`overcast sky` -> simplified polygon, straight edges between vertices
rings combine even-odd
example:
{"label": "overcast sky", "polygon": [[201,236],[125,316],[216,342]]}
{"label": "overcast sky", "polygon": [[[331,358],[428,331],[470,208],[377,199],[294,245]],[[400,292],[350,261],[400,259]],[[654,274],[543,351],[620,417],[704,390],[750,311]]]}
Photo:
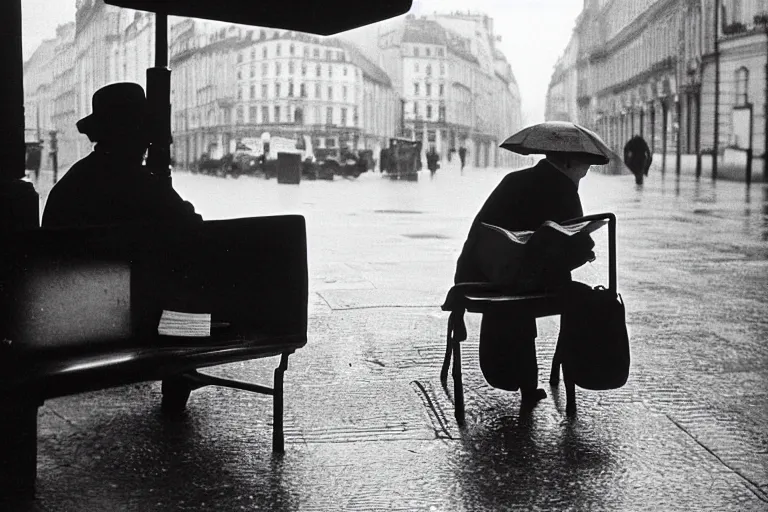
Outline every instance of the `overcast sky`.
{"label": "overcast sky", "polygon": [[[568,42],[575,20],[583,4],[583,0],[414,0],[413,12],[417,14],[439,11],[465,10],[482,11],[494,18],[494,26],[497,33],[502,36],[501,48],[510,62],[519,85],[523,103],[523,114],[527,123],[543,121],[545,95],[554,64]],[[24,58],[27,59],[43,39],[54,38],[57,25],[74,20],[75,0],[22,0]],[[362,6],[367,0],[361,0]]]}

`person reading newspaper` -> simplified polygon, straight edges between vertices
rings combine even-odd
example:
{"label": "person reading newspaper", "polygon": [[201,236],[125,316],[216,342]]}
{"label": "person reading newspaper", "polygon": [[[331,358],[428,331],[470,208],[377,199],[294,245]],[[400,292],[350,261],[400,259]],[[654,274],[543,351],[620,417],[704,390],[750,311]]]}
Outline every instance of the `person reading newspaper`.
{"label": "person reading newspaper", "polygon": [[[496,282],[511,291],[524,292],[537,290],[550,291],[571,286],[571,270],[594,258],[594,243],[586,231],[567,236],[567,243],[551,244],[554,232],[538,231],[547,221],[559,224],[584,215],[578,191],[579,182],[596,162],[592,154],[552,152],[532,167],[507,174],[485,202],[473,222],[457,263],[454,283],[481,282]],[[492,387],[512,391],[520,389],[524,406],[531,406],[547,396],[545,391],[538,387],[538,369],[535,346],[537,331],[535,317],[530,313],[504,314],[485,313],[482,319],[480,337],[480,366],[486,380]],[[509,232],[531,231],[523,256],[511,264],[513,268],[505,267],[503,248],[515,245],[487,226],[495,226]]]}

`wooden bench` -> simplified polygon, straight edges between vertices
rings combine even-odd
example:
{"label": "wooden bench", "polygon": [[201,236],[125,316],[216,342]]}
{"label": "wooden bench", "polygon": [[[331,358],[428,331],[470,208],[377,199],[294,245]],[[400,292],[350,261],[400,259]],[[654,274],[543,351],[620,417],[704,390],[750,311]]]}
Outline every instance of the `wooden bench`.
{"label": "wooden bench", "polygon": [[[305,221],[300,215],[291,215],[205,222],[196,227],[140,226],[58,230],[43,229],[4,235],[0,266],[0,438],[2,445],[0,480],[3,493],[33,493],[36,471],[37,410],[47,399],[146,381],[162,381],[162,410],[168,414],[183,411],[192,390],[209,385],[225,386],[273,396],[273,451],[283,452],[283,374],[287,368],[288,356],[307,343],[308,271]],[[272,387],[215,377],[197,371],[203,367],[280,355]],[[158,324],[162,310],[212,314],[211,337],[176,337],[158,335]]]}
{"label": "wooden bench", "polygon": [[[519,294],[511,293],[491,283],[460,283],[451,288],[441,309],[450,312],[447,331],[447,347],[440,375],[443,386],[447,386],[448,372],[453,362],[452,375],[454,386],[455,417],[459,425],[463,425],[465,421],[464,396],[461,363],[461,341],[467,340],[467,333],[463,318],[464,312],[477,313],[496,312],[519,313],[523,311],[537,318],[562,314],[565,297],[557,293],[539,293]],[[581,217],[572,221],[580,221],[608,219],[609,237],[608,243],[609,255],[609,290],[616,292],[616,216],[610,212]],[[575,412],[575,387],[568,377],[565,366],[563,372],[567,401],[567,412]],[[556,348],[550,375],[550,384],[554,386],[558,385],[561,365],[560,351]]]}

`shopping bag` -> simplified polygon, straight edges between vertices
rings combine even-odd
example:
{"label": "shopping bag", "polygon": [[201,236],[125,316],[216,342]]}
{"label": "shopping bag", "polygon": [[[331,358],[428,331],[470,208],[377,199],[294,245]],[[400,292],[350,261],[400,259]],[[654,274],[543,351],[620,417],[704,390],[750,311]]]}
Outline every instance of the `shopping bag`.
{"label": "shopping bag", "polygon": [[623,299],[617,293],[601,287],[580,289],[566,296],[561,316],[560,338],[557,343],[561,345],[563,370],[569,380],[581,388],[592,390],[608,390],[622,387],[628,379],[630,367],[630,350]]}

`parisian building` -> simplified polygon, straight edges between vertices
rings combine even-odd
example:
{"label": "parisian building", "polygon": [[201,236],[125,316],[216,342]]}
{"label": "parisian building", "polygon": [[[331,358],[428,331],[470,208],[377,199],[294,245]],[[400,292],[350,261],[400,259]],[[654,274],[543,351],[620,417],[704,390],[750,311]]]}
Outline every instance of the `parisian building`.
{"label": "parisian building", "polygon": [[[595,129],[618,152],[632,135],[639,134],[645,138],[664,168],[680,169],[682,159],[684,171],[701,173],[703,165],[711,170],[713,153],[717,155],[718,168],[728,176],[738,179],[743,178],[749,153],[756,171],[762,169],[766,135],[766,74],[768,36],[758,16],[768,14],[768,3],[764,0],[586,0],[569,43],[553,74],[547,95],[547,114],[549,119],[567,118]],[[578,48],[575,59],[571,54],[574,46]],[[571,86],[575,74],[576,90]]]}
{"label": "parisian building", "polygon": [[[416,19],[410,16],[365,29],[370,48],[363,49],[347,37],[323,38],[295,32],[177,18],[170,19],[169,64],[172,71],[172,99],[173,155],[176,162],[186,166],[204,155],[225,154],[237,139],[260,136],[263,132],[288,137],[311,135],[314,148],[369,149],[377,156],[393,136],[422,140],[424,151],[434,145],[444,159],[463,146],[467,149],[469,166],[520,166],[520,156],[498,149],[499,142],[521,128],[520,97],[511,66],[499,48],[491,17],[482,14],[451,13]],[[108,6],[101,0],[76,0],[76,21],[58,27],[55,38],[42,43],[25,65],[25,111],[29,138],[37,140],[39,125],[41,138],[48,140],[52,131],[57,132],[59,168],[64,169],[89,153],[93,144],[75,128],[76,121],[90,113],[92,97],[97,89],[116,81],[131,81],[146,86],[146,69],[154,65],[154,14]],[[50,165],[45,147],[43,169]]]}
{"label": "parisian building", "polygon": [[466,13],[453,13],[416,17],[410,14],[396,24],[390,24],[387,31],[378,36],[381,63],[391,78],[402,99],[403,119],[402,136],[422,141],[424,151],[433,146],[444,158],[453,150],[466,147],[470,164],[479,167],[517,165],[521,160],[517,155],[498,149],[498,145],[508,136],[521,128],[520,97],[510,64],[495,45],[498,40],[493,31],[492,21],[487,15]]}
{"label": "parisian building", "polygon": [[186,20],[172,27],[170,60],[173,73],[174,136],[177,162],[188,165],[204,155],[217,156],[227,151],[233,141],[247,137],[258,138],[264,133],[297,139],[311,134],[313,148],[330,148],[371,149],[376,156],[395,132],[398,113],[396,96],[389,77],[352,44],[333,38],[320,38],[301,33]]}

